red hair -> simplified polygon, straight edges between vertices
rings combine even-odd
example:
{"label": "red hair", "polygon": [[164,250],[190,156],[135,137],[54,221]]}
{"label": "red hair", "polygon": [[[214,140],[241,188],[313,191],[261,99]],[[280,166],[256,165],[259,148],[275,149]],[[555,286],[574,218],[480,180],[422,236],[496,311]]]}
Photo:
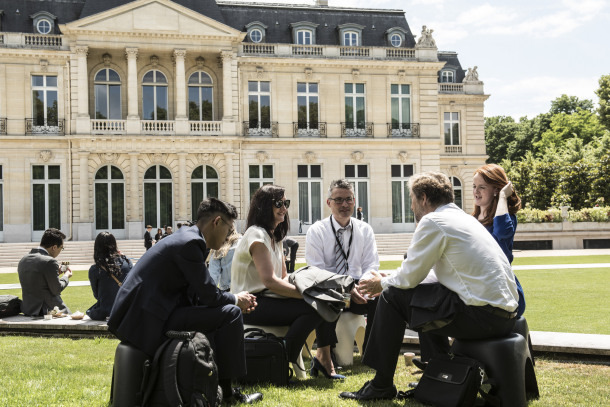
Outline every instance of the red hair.
{"label": "red hair", "polygon": [[[508,178],[504,170],[501,166],[494,164],[488,164],[479,168],[475,171],[475,175],[479,174],[487,184],[499,191],[509,183]],[[485,217],[481,222],[484,226],[490,226],[493,224],[493,220],[497,208],[499,197],[496,193]],[[507,199],[509,213],[514,215],[521,208],[521,201],[516,191],[514,189],[513,192]],[[475,218],[478,218],[481,212],[480,206],[475,205],[475,208],[472,214]]]}

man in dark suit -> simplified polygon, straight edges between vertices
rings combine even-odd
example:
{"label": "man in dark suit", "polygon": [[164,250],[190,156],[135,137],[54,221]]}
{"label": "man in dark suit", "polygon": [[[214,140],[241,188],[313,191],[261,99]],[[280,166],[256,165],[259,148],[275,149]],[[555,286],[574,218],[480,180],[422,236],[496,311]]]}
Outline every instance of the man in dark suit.
{"label": "man in dark suit", "polygon": [[215,358],[219,368],[219,383],[227,400],[232,398],[238,402],[250,403],[262,399],[262,394],[244,395],[231,387],[231,380],[246,375],[242,312],[249,313],[256,307],[256,297],[248,292],[233,294],[219,290],[211,277],[205,264],[208,249],[219,249],[233,229],[233,223],[238,215],[234,206],[214,198],[209,198],[202,201],[198,209],[196,225],[189,227],[183,227],[176,233],[161,240],[142,256],[128,275],[118,293],[108,323],[109,330],[121,340],[129,343],[152,356],[165,339],[165,332],[170,330],[203,332],[208,337],[215,352]]}
{"label": "man in dark suit", "polygon": [[36,316],[45,315],[56,306],[64,313],[70,313],[69,309],[63,301],[60,294],[69,284],[69,279],[72,275],[71,270],[67,267],[62,278],[58,277],[62,272],[59,264],[55,258],[63,251],[63,240],[67,236],[57,229],[51,228],[44,232],[39,246],[21,259],[18,265],[18,273],[21,286],[23,301],[20,309],[25,315]]}
{"label": "man in dark suit", "polygon": [[146,231],[144,235],[144,243],[146,250],[148,250],[152,247],[153,243],[153,241],[151,233],[152,227],[151,225],[147,225],[146,227]]}

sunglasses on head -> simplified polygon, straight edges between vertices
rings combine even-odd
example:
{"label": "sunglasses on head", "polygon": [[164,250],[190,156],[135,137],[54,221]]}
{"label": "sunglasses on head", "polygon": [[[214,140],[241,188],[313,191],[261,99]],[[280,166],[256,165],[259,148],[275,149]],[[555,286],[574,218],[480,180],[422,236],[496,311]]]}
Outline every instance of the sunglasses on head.
{"label": "sunglasses on head", "polygon": [[290,200],[275,200],[274,199],[273,204],[278,209],[282,207],[282,204],[287,210],[290,206]]}

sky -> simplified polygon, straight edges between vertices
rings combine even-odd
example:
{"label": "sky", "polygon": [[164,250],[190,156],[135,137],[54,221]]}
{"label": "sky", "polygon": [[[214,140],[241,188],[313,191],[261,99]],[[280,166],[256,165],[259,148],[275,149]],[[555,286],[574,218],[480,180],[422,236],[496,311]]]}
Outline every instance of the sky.
{"label": "sky", "polygon": [[[418,38],[423,24],[432,30],[439,51],[457,51],[463,70],[476,65],[480,80],[484,81],[484,91],[491,96],[485,103],[485,116],[512,116],[517,120],[525,115],[529,118],[549,111],[552,100],[564,94],[582,99],[591,99],[596,107],[598,99],[594,92],[598,89],[598,82],[601,75],[610,75],[610,0],[512,0],[508,1],[480,0],[328,0],[329,7],[345,7],[391,9],[403,10],[412,32]],[[314,0],[256,0],[261,3],[313,4]]]}

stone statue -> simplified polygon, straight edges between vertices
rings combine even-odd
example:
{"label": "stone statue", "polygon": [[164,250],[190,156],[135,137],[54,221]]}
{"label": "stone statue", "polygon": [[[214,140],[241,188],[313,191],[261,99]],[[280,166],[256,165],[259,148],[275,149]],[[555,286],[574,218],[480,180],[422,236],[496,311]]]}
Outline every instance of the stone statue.
{"label": "stone statue", "polygon": [[466,75],[463,81],[464,82],[479,82],[479,79],[477,70],[477,66],[472,67],[474,68],[468,68]]}
{"label": "stone statue", "polygon": [[422,29],[421,35],[417,43],[417,47],[426,48],[436,48],[436,44],[434,39],[432,37],[433,30],[428,28],[424,25]]}

